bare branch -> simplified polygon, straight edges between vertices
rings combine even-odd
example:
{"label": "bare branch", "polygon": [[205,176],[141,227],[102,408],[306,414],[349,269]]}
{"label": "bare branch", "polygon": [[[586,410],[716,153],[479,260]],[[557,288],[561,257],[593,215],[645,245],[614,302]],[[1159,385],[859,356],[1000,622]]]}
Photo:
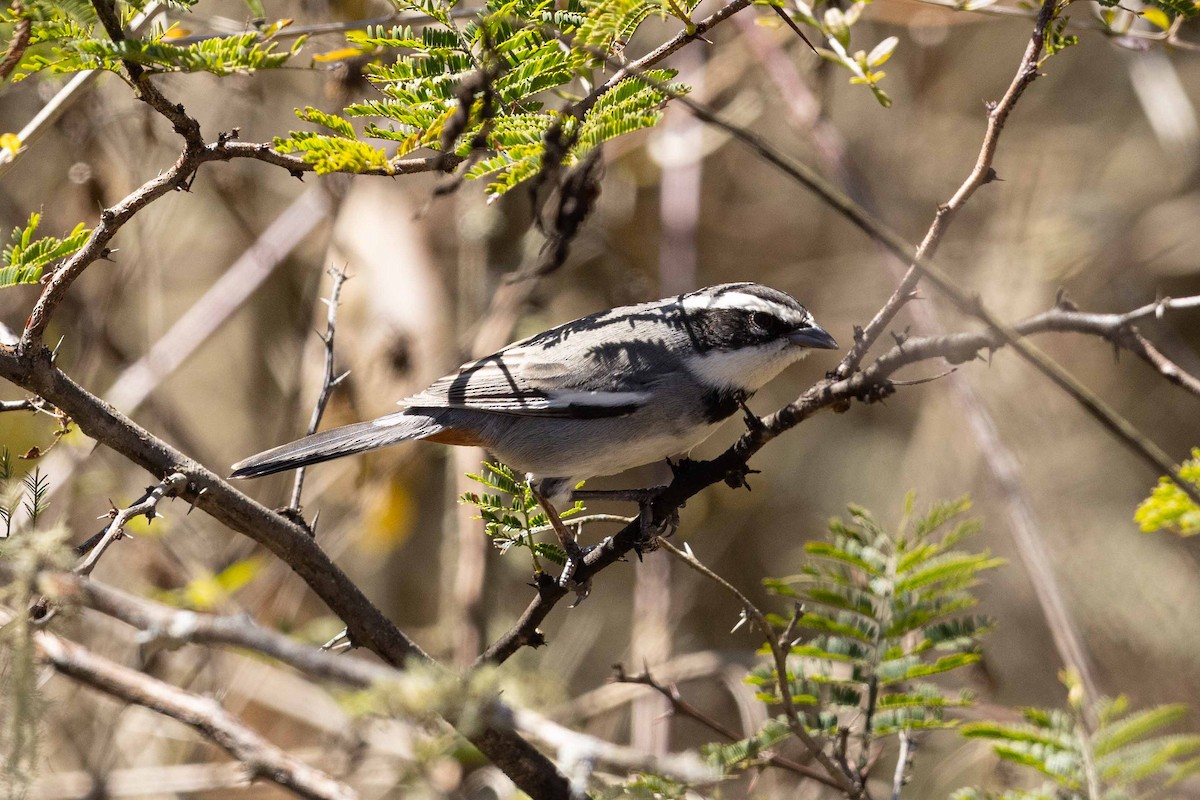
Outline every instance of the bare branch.
{"label": "bare branch", "polygon": [[[643,672],[636,675],[628,675],[621,666],[617,664],[617,673],[614,679],[617,683],[623,683],[647,686],[659,693],[670,705],[673,713],[684,716],[703,725],[731,742],[736,742],[744,738],[735,731],[701,710],[684,699],[676,684],[664,685],[647,672]],[[774,753],[762,754],[763,761],[770,766],[786,770],[800,776],[813,779],[833,788],[842,788],[838,784],[828,777],[825,772],[778,755]]]}
{"label": "bare branch", "polygon": [[41,399],[36,397],[19,400],[5,401],[0,401],[0,413],[30,410],[35,412],[41,410],[45,405]]}
{"label": "bare branch", "polygon": [[[321,391],[315,404],[307,432],[308,436],[315,433],[334,390],[345,378],[349,372],[334,376],[334,349],[337,312],[341,290],[344,283],[349,277],[344,268],[330,267],[327,271],[333,280],[329,298],[322,300],[327,306],[326,330],[322,338],[324,354],[324,367]],[[288,508],[299,514],[301,497],[306,469],[302,467],[296,471],[292,493]]]}
{"label": "bare branch", "polygon": [[145,494],[131,505],[121,510],[112,509],[109,515],[111,522],[94,538],[95,544],[87,543],[79,548],[86,553],[74,569],[77,574],[85,577],[91,574],[99,560],[110,545],[123,536],[125,526],[136,517],[143,516],[152,519],[158,516],[157,508],[163,497],[176,496],[187,486],[187,478],[181,473],[175,472],[165,478],[157,485],[146,490]]}
{"label": "bare branch", "polygon": [[302,796],[314,800],[354,800],[358,795],[346,785],[292,757],[251,730],[214,700],[195,695],[140,672],[130,669],[98,656],[81,646],[46,631],[38,631],[33,634],[34,644],[39,656],[52,664],[57,671],[81,683],[124,700],[150,709],[183,722],[219,745],[242,763],[251,777],[269,780]]}
{"label": "bare branch", "polygon": [[[854,344],[837,368],[838,377],[845,377],[857,369],[864,356],[903,306],[910,300],[921,275],[920,264],[933,256],[957,214],[978,189],[995,178],[993,165],[1000,138],[1008,118],[1026,89],[1039,75],[1038,67],[1048,29],[1060,9],[1060,0],[1043,0],[1028,43],[1011,83],[1000,101],[989,105],[985,135],[975,164],[968,176],[946,204],[939,207],[933,222],[915,253],[913,264],[886,303],[856,338]],[[912,248],[906,247],[895,256],[907,260]],[[870,230],[867,234],[880,241]]]}

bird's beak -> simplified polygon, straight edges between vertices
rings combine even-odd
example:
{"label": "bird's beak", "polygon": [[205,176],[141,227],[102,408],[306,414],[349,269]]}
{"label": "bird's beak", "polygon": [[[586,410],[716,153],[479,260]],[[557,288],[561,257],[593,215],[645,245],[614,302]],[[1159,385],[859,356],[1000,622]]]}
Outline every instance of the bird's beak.
{"label": "bird's beak", "polygon": [[814,323],[812,325],[794,331],[786,336],[792,343],[810,348],[825,349],[838,349],[838,345],[835,339],[825,330],[818,325]]}

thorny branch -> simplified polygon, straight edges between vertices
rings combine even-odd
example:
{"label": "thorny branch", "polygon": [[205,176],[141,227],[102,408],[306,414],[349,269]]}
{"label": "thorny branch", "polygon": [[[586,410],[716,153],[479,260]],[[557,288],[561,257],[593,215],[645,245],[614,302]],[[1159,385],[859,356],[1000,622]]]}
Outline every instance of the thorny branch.
{"label": "thorny branch", "polygon": [[[322,337],[324,353],[324,365],[322,387],[314,407],[307,433],[310,435],[315,433],[334,390],[350,373],[346,372],[339,375],[334,374],[334,352],[337,312],[342,286],[349,277],[344,268],[332,267],[326,272],[333,278],[329,297],[322,300],[327,306],[326,329]],[[296,472],[292,493],[288,508],[298,514],[302,511],[300,503],[306,468],[301,466]]]}
{"label": "thorny branch", "polygon": [[[987,126],[976,162],[968,176],[947,203],[939,207],[932,223],[911,261],[912,265],[891,296],[859,335],[856,331],[855,342],[836,370],[838,377],[846,377],[857,369],[866,353],[898,313],[914,297],[913,293],[922,275],[922,263],[932,258],[958,212],[979,188],[995,179],[996,175],[993,166],[1001,134],[1009,117],[1023,93],[1039,75],[1039,64],[1048,30],[1062,7],[1061,0],[1043,0],[1028,43],[1011,83],[1000,101],[988,105]],[[906,247],[904,252],[894,254],[908,262],[911,249]]]}
{"label": "thorny branch", "polygon": [[73,571],[85,577],[91,574],[100,559],[111,544],[123,536],[125,526],[136,517],[143,516],[151,520],[160,515],[157,508],[161,500],[165,497],[176,496],[186,488],[187,477],[178,471],[169,475],[155,486],[148,488],[141,498],[130,506],[119,510],[113,507],[107,516],[111,520],[105,529],[78,547],[83,557]]}

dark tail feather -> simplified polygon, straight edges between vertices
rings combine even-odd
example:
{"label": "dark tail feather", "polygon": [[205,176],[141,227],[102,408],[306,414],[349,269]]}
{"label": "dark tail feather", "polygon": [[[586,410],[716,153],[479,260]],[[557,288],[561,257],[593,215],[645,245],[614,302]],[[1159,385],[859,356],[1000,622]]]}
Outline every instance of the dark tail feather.
{"label": "dark tail feather", "polygon": [[317,433],[247,458],[233,465],[231,478],[252,478],[294,469],[348,455],[363,452],[407,440],[424,438],[442,431],[444,427],[431,417],[407,412],[399,412],[371,421],[353,424]]}

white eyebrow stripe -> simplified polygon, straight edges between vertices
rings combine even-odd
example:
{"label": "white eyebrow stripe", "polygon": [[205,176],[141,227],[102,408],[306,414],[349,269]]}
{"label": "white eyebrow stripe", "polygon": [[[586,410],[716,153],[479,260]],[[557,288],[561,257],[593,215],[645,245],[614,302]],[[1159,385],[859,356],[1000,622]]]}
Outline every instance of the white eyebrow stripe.
{"label": "white eyebrow stripe", "polygon": [[797,316],[797,312],[794,308],[751,294],[734,290],[721,293],[715,296],[704,294],[684,296],[682,303],[683,309],[689,313],[708,309],[723,309],[749,311],[762,311],[783,319],[787,319]]}

